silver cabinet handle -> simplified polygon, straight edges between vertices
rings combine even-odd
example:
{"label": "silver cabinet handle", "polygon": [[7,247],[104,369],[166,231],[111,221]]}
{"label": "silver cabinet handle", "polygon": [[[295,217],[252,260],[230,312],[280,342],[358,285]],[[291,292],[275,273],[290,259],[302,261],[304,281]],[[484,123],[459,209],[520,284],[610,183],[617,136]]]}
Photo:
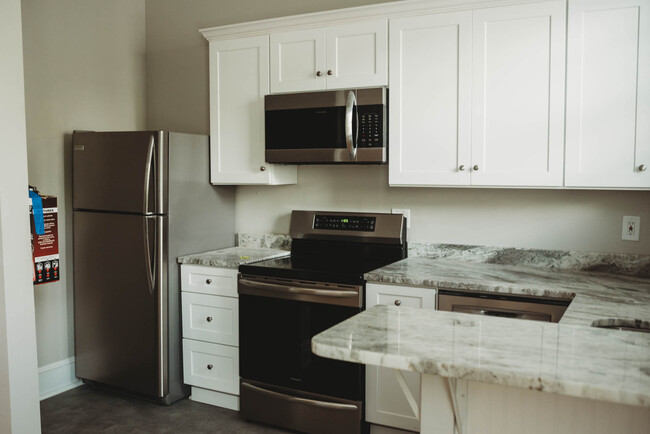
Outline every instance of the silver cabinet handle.
{"label": "silver cabinet handle", "polygon": [[474,171],[478,171],[479,170],[479,166],[478,165],[474,165],[473,168]]}
{"label": "silver cabinet handle", "polygon": [[645,164],[641,164],[638,168],[639,171],[642,172],[646,171],[647,168]]}
{"label": "silver cabinet handle", "polygon": [[332,70],[328,70],[327,73],[328,76],[332,76],[333,75],[333,71]]}
{"label": "silver cabinet handle", "polygon": [[321,71],[317,71],[316,74],[319,78],[320,77],[322,76],[322,72]]}
{"label": "silver cabinet handle", "polygon": [[208,279],[210,278],[206,279],[205,283],[209,285],[212,283],[212,279]]}
{"label": "silver cabinet handle", "polygon": [[397,301],[396,299],[394,303],[396,306],[400,306],[401,304],[401,300],[397,299]]}
{"label": "silver cabinet handle", "polygon": [[212,364],[208,364],[207,367],[208,371],[209,370],[213,369],[213,365]]}
{"label": "silver cabinet handle", "polygon": [[460,165],[459,168],[460,171],[464,171],[465,169],[465,165]]}
{"label": "silver cabinet handle", "polygon": [[[356,97],[353,91],[349,91],[347,99],[345,115],[345,132],[346,146],[350,156],[350,160],[356,160],[356,154],[357,150],[355,142],[356,142],[356,132],[353,132],[353,116],[354,108],[357,102]],[[358,127],[358,120],[357,125]]]}
{"label": "silver cabinet handle", "polygon": [[213,318],[212,317],[208,317],[206,318],[207,322],[212,322]]}
{"label": "silver cabinet handle", "polygon": [[260,166],[260,171],[266,171],[266,167],[264,166]]}

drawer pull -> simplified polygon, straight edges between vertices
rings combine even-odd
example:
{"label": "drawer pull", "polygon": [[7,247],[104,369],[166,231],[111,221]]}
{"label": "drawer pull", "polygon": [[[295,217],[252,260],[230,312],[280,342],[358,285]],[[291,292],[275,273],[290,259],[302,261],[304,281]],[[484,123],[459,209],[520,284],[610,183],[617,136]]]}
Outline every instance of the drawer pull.
{"label": "drawer pull", "polygon": [[209,317],[206,318],[207,322],[212,322],[213,318],[209,316]]}
{"label": "drawer pull", "polygon": [[397,299],[397,301],[396,299],[394,303],[396,306],[400,306],[401,304],[401,300]]}
{"label": "drawer pull", "polygon": [[208,364],[207,367],[208,370],[212,370],[213,369],[213,365],[212,364]]}
{"label": "drawer pull", "polygon": [[206,279],[206,281],[205,281],[207,285],[210,285],[212,283],[212,279],[208,279],[210,278]]}

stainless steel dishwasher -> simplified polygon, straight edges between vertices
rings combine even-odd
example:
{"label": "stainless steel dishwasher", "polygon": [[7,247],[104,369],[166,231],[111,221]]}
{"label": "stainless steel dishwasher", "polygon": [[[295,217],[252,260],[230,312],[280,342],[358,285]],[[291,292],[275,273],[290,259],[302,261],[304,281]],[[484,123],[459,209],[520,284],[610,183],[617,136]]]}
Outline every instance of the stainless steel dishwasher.
{"label": "stainless steel dishwasher", "polygon": [[438,310],[508,318],[532,320],[558,323],[571,301],[564,299],[535,298],[523,296],[448,290],[441,289],[438,293]]}

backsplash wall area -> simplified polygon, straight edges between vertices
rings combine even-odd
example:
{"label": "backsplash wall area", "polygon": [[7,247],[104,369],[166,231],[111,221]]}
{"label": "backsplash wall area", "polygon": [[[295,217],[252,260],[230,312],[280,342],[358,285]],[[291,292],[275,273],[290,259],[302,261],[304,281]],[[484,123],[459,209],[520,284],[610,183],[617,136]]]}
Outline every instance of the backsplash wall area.
{"label": "backsplash wall area", "polygon": [[[438,188],[406,188],[388,187],[388,171],[386,166],[299,166],[297,185],[270,187],[242,186],[237,188],[236,205],[236,231],[254,233],[288,233],[290,212],[294,209],[338,210],[390,212],[391,208],[410,208],[411,214],[409,241],[598,252],[650,254],[650,238],[650,223],[650,191],[606,191],[560,190]],[[621,241],[623,215],[641,216],[640,242]]]}

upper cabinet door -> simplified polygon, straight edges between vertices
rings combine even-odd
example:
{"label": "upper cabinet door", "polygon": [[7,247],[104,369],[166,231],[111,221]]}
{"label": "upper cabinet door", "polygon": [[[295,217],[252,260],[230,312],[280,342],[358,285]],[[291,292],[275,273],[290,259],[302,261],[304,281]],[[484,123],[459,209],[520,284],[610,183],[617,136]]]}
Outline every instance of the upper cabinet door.
{"label": "upper cabinet door", "polygon": [[362,22],[328,27],[272,33],[270,37],[271,73],[271,93],[281,93],[380,86],[387,86],[387,20]]}
{"label": "upper cabinet door", "polygon": [[269,41],[268,36],[253,37],[225,40],[210,41],[210,81],[211,183],[233,185],[240,184],[279,184],[296,183],[296,167],[271,165],[265,162],[264,127],[264,96],[269,92]]}
{"label": "upper cabinet door", "polygon": [[274,33],[271,34],[271,92],[276,93],[321,90],[326,90],[325,28],[320,28],[312,29]]}
{"label": "upper cabinet door", "polygon": [[373,21],[327,27],[326,31],[327,71],[327,89],[333,89],[382,86],[388,85],[388,41],[387,20]]}
{"label": "upper cabinet door", "polygon": [[650,182],[650,112],[650,0],[572,0],[569,4],[567,86],[566,165],[566,187],[605,188],[650,188]]}
{"label": "upper cabinet door", "polygon": [[471,117],[471,51],[472,11],[393,19],[390,23],[390,40],[389,171],[389,185],[470,185]]}
{"label": "upper cabinet door", "polygon": [[563,181],[565,54],[565,1],[550,1],[538,3],[475,10],[473,38],[472,135],[472,185],[509,186],[562,187]]}

